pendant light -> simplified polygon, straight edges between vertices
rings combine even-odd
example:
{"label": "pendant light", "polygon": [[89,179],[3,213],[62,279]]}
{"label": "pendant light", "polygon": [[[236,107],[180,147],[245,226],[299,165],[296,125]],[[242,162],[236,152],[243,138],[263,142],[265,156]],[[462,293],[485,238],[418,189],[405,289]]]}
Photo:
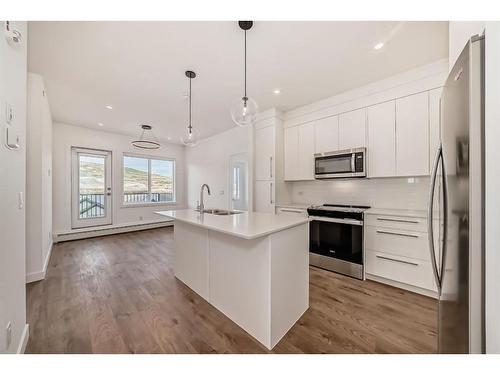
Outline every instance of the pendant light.
{"label": "pendant light", "polygon": [[189,122],[186,133],[181,139],[181,141],[184,145],[192,147],[197,145],[199,141],[200,137],[199,136],[199,132],[192,127],[192,104],[191,83],[192,79],[196,77],[196,73],[192,71],[186,71],[185,74],[189,79]]}
{"label": "pendant light", "polygon": [[250,125],[255,121],[258,110],[258,105],[254,100],[247,95],[247,50],[246,33],[253,25],[253,21],[239,21],[238,23],[240,28],[244,31],[244,90],[244,96],[233,101],[230,112],[233,120],[237,125],[242,127]]}
{"label": "pendant light", "polygon": [[132,145],[137,148],[151,150],[160,148],[160,144],[157,140],[152,130],[152,126],[144,124],[140,125],[142,131],[140,138],[131,142]]}

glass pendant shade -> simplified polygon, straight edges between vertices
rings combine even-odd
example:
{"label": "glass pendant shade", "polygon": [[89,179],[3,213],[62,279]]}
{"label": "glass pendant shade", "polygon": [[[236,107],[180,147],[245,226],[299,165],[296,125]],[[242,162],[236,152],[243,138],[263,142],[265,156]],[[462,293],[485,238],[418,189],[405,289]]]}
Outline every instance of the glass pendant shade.
{"label": "glass pendant shade", "polygon": [[258,106],[256,102],[252,98],[243,97],[234,100],[231,106],[230,111],[232,119],[238,126],[244,127],[252,124],[255,122],[258,111]]}
{"label": "glass pendant shade", "polygon": [[192,128],[188,128],[184,136],[182,137],[181,138],[181,142],[185,145],[190,147],[194,147],[195,146],[199,143],[200,137],[199,133],[196,129]]}

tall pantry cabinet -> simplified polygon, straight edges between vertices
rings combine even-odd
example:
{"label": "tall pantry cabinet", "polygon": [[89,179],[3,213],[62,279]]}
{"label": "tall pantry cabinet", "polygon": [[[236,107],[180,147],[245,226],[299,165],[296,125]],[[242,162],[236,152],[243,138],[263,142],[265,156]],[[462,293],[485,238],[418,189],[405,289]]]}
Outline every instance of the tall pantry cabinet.
{"label": "tall pantry cabinet", "polygon": [[287,196],[286,187],[283,180],[283,122],[279,111],[273,109],[260,114],[258,119],[254,125],[254,199],[254,211],[258,212],[275,213],[276,197],[282,198]]}

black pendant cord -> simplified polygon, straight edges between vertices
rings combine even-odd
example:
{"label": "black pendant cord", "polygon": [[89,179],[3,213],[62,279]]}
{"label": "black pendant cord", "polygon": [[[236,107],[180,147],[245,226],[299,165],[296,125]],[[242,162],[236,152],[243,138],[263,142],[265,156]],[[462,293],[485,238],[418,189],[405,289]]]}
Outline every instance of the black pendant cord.
{"label": "black pendant cord", "polygon": [[192,118],[191,101],[192,92],[191,89],[191,84],[192,78],[190,78],[189,81],[189,125],[188,127],[190,135],[192,132]]}
{"label": "black pendant cord", "polygon": [[247,34],[246,36],[247,32],[248,31],[244,30],[245,35],[244,36],[244,80],[244,99],[246,102],[247,94]]}

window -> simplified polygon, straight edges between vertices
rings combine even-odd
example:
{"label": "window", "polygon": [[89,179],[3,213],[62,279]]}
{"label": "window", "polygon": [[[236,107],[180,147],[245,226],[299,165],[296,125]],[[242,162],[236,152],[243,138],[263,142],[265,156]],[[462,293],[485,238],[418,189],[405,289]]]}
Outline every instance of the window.
{"label": "window", "polygon": [[175,202],[175,161],[170,159],[162,159],[133,156],[123,156],[123,180],[124,204],[157,203],[166,203]]}

